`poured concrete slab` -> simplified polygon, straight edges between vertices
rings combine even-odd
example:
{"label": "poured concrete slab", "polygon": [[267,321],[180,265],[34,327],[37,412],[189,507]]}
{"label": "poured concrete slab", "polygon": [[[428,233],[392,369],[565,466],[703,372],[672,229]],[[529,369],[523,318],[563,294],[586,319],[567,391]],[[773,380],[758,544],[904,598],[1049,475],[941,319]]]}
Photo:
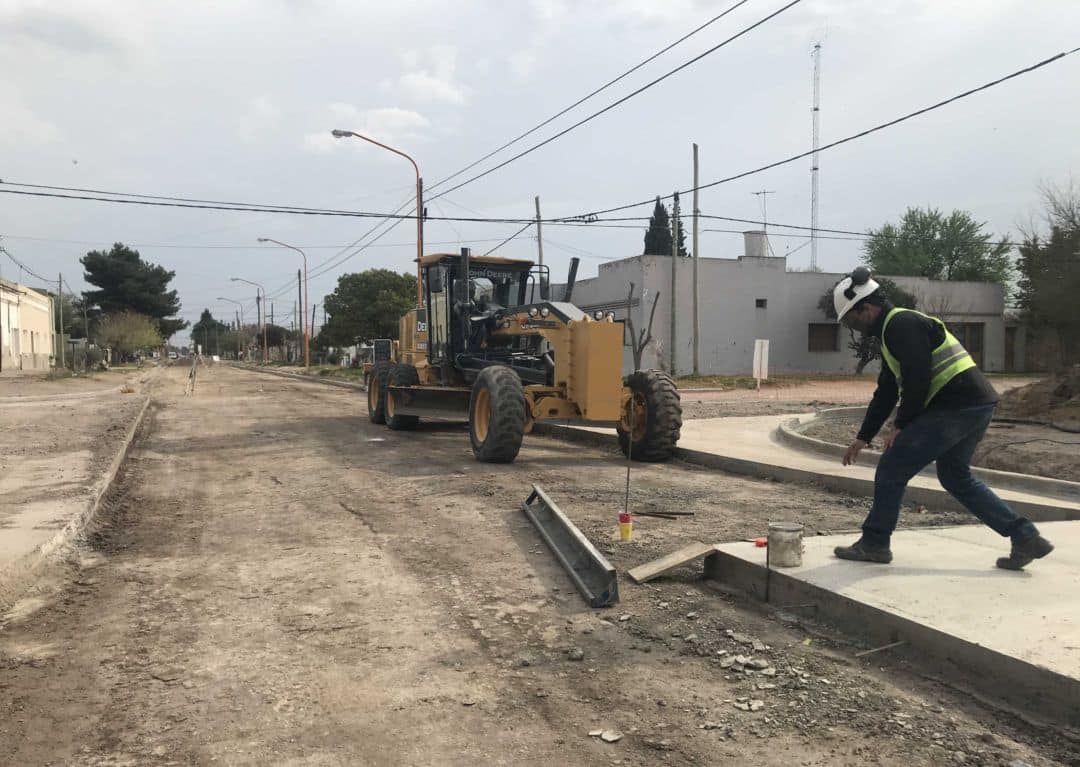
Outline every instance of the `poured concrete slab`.
{"label": "poured concrete slab", "polygon": [[775,604],[811,604],[817,606],[817,617],[862,635],[878,645],[902,640],[921,658],[964,672],[963,681],[1038,715],[1080,728],[1080,534],[1080,522],[1050,522],[1039,527],[1058,549],[1020,573],[996,569],[995,558],[1008,552],[1008,541],[982,526],[902,531],[893,536],[894,563],[888,565],[848,562],[833,557],[834,546],[851,543],[853,536],[807,537],[802,567],[766,570],[765,551],[749,543],[721,544],[706,565],[709,577],[745,589]]}

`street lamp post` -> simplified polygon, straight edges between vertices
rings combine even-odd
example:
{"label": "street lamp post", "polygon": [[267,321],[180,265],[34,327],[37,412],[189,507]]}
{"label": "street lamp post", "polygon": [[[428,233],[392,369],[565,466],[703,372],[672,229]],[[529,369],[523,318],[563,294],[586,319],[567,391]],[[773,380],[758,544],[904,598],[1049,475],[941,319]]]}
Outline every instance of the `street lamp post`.
{"label": "street lamp post", "polygon": [[239,355],[243,333],[243,303],[235,300],[224,297],[218,297],[216,300],[224,301],[236,304],[239,309],[239,319],[240,325],[237,329],[238,359],[239,362]]}
{"label": "street lamp post", "polygon": [[[262,326],[263,342],[263,360],[264,364],[268,362],[267,330],[265,320],[265,305],[267,293],[265,289],[261,284],[241,278],[236,277],[232,277],[230,281],[241,282],[257,287],[257,302],[260,307],[260,321]],[[261,291],[261,300],[260,295],[259,291]]]}
{"label": "street lamp post", "polygon": [[366,141],[407,159],[413,166],[416,177],[417,262],[417,306],[422,306],[421,269],[421,260],[423,256],[423,184],[418,165],[412,157],[401,151],[353,131],[335,129],[331,131],[333,137],[340,138],[351,136]]}
{"label": "street lamp post", "polygon": [[302,249],[279,241],[271,238],[259,237],[258,241],[262,243],[269,242],[294,251],[300,253],[303,259],[304,273],[304,297],[303,320],[304,350],[304,358],[305,368],[310,368],[309,345],[310,329],[306,320],[308,301],[308,271],[306,254]]}

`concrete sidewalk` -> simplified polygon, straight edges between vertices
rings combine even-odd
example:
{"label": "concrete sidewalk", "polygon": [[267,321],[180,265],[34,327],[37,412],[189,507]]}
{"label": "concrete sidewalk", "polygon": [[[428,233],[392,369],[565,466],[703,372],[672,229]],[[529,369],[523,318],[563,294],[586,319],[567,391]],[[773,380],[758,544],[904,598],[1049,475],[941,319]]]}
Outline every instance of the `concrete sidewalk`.
{"label": "concrete sidewalk", "polygon": [[[125,458],[128,448],[149,405],[149,397],[103,396],[92,409],[79,400],[66,404],[45,400],[19,404],[0,402],[0,426],[20,442],[10,456],[0,457],[0,591],[0,610],[10,607],[37,580],[57,552],[81,534],[98,509]],[[76,405],[88,412],[78,417],[73,412]],[[60,416],[58,421],[43,421],[50,415]]]}
{"label": "concrete sidewalk", "polygon": [[[836,491],[872,497],[875,466],[869,465],[842,466],[838,459],[796,449],[779,440],[775,433],[780,423],[793,417],[811,416],[778,415],[684,420],[677,455],[688,461],[732,472],[790,482],[814,482]],[[996,492],[1017,511],[1037,521],[1080,519],[1080,502],[1016,490],[995,488]],[[935,477],[919,475],[909,485],[905,501],[935,508],[963,509],[958,503],[943,490]],[[605,442],[614,441],[614,429],[572,426],[551,426],[543,429],[552,433]]]}
{"label": "concrete sidewalk", "polygon": [[[996,569],[994,560],[1008,551],[1008,542],[982,526],[901,531],[893,537],[894,562],[889,566],[841,561],[832,554],[834,546],[850,543],[853,536],[807,537],[802,567],[771,570],[769,600],[775,604],[813,603],[817,618],[836,623],[876,643],[905,642],[919,657],[932,656],[941,664],[962,669],[967,682],[1030,711],[1080,728],[1080,614],[1075,601],[1080,588],[1080,522],[1056,522],[1043,524],[1042,531],[1058,548],[1020,573]],[[716,558],[707,565],[710,577],[765,597],[766,550],[747,543],[718,544]]]}

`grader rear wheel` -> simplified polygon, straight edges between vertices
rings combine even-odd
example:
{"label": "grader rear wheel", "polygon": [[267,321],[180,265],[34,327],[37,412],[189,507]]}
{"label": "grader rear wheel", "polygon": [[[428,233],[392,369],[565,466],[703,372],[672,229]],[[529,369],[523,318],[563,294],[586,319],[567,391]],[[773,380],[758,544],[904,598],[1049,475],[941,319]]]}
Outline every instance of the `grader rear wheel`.
{"label": "grader rear wheel", "polygon": [[526,424],[526,406],[523,386],[517,374],[508,367],[498,365],[484,368],[474,382],[469,411],[470,435],[474,455],[480,462],[509,463],[515,459],[520,449]]}
{"label": "grader rear wheel", "polygon": [[681,402],[676,384],[667,373],[657,370],[640,370],[630,375],[627,381],[630,396],[617,427],[619,443],[624,454],[629,454],[631,458],[650,462],[667,460],[672,454],[679,439],[682,422]]}

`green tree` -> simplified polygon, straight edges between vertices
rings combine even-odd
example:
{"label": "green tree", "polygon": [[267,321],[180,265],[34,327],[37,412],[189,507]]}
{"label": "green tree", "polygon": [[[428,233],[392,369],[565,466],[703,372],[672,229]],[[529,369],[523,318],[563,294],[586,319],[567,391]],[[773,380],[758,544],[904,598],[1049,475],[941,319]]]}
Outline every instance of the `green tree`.
{"label": "green tree", "polygon": [[235,338],[230,336],[230,328],[228,324],[214,318],[208,308],[204,309],[199,320],[191,327],[191,337],[194,344],[201,344],[203,348],[203,353],[209,355],[220,355],[223,351],[231,348],[235,349]]}
{"label": "green tree", "polygon": [[657,196],[654,208],[644,239],[644,255],[670,255],[672,250],[672,241],[670,219],[669,213]]}
{"label": "green tree", "polygon": [[83,338],[86,334],[84,328],[81,301],[74,299],[66,294],[62,294],[59,299],[55,293],[49,293],[53,300],[53,326],[55,331],[73,338]]}
{"label": "green tree", "polygon": [[323,300],[329,319],[318,334],[318,343],[323,346],[351,346],[357,339],[370,340],[376,338],[397,338],[400,317],[415,305],[416,289],[416,276],[411,274],[401,274],[385,269],[372,269],[361,272],[342,275],[335,290]]}
{"label": "green tree", "polygon": [[[680,213],[676,220],[676,227],[678,243],[678,253],[680,257],[689,257],[690,255],[686,247],[686,232],[680,208]],[[676,200],[678,200],[678,196],[676,193]]]}
{"label": "green tree", "polygon": [[1013,247],[1007,238],[999,241],[990,233],[983,231],[984,224],[977,222],[966,212],[957,210],[946,216],[936,209],[909,208],[904,214],[899,225],[887,223],[879,229],[869,231],[870,238],[864,245],[863,261],[877,274],[927,277],[936,280],[998,282],[1007,288],[1013,269],[1009,254]]}
{"label": "green tree", "polygon": [[121,311],[103,316],[97,325],[95,334],[102,344],[111,348],[121,359],[129,359],[138,352],[160,346],[162,341],[158,328],[158,323],[152,318],[129,311]]}
{"label": "green tree", "polygon": [[139,252],[118,242],[108,251],[90,251],[80,261],[85,270],[84,280],[98,289],[86,291],[86,299],[104,314],[113,314],[119,312],[134,312],[154,319],[162,338],[167,338],[188,326],[188,322],[174,318],[181,308],[176,290],[169,290],[168,286],[176,273],[141,260]]}
{"label": "green tree", "polygon": [[1050,361],[1053,368],[1080,362],[1080,313],[1076,308],[1077,297],[1080,293],[1080,191],[1074,182],[1065,187],[1043,187],[1043,193],[1049,234],[1044,236],[1034,231],[1025,234],[1023,242],[1019,247],[1017,303],[1024,318],[1035,332],[1047,334],[1057,352]]}
{"label": "green tree", "polygon": [[[861,374],[866,366],[881,356],[879,339],[873,336],[847,329],[849,336],[847,346],[853,353],[856,359],[856,375]],[[895,306],[912,309],[916,308],[917,300],[915,295],[904,290],[891,280],[875,276],[875,280],[879,283],[881,292]],[[835,320],[837,316],[833,299],[833,288],[831,287],[819,298],[818,307],[827,318]]]}

